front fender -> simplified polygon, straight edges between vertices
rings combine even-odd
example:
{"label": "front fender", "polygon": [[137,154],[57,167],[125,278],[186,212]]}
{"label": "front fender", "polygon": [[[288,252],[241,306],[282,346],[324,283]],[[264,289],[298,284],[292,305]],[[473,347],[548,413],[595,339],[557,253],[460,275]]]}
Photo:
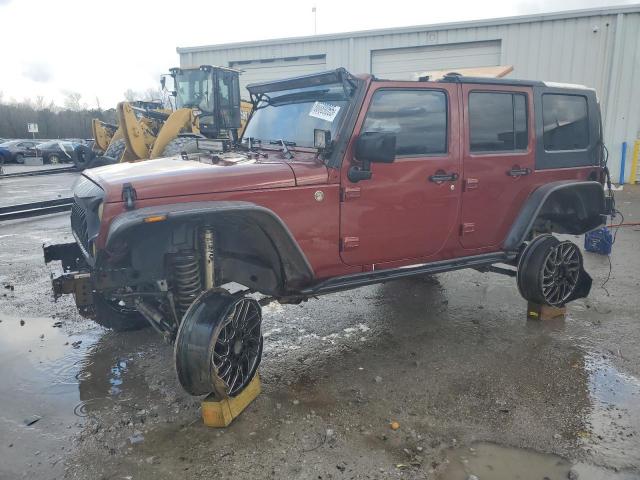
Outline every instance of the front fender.
{"label": "front fender", "polygon": [[[267,266],[275,270],[274,275],[277,279],[277,285],[257,285],[257,290],[280,295],[297,290],[309,284],[314,277],[312,268],[287,226],[273,211],[250,202],[234,201],[210,201],[172,204],[141,208],[121,214],[112,221],[107,234],[105,248],[109,250],[118,250],[122,244],[143,244],[146,240],[151,245],[160,243],[153,235],[159,235],[185,224],[195,227],[204,225],[212,227],[217,233],[219,247],[229,261],[227,269],[229,272],[250,264]],[[150,223],[144,221],[151,217],[166,217],[162,221]],[[229,280],[238,281],[237,277]]]}

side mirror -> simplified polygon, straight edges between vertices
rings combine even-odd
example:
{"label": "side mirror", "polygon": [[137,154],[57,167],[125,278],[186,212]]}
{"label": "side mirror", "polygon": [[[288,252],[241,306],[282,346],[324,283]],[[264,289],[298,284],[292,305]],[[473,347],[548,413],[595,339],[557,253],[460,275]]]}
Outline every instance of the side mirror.
{"label": "side mirror", "polygon": [[391,163],[395,160],[396,138],[395,134],[384,132],[364,132],[357,138],[355,149],[355,155],[356,159],[366,164],[370,162],[387,163]]}
{"label": "side mirror", "polygon": [[331,134],[330,130],[314,129],[314,147],[320,150],[326,150],[331,144]]}
{"label": "side mirror", "polygon": [[348,171],[348,176],[349,180],[355,183],[362,180],[367,180],[371,178],[372,174],[370,166],[371,162],[384,163],[392,163],[395,159],[396,138],[395,134],[383,132],[365,132],[360,134],[356,141],[355,150],[355,158],[362,163],[362,166],[352,165]]}

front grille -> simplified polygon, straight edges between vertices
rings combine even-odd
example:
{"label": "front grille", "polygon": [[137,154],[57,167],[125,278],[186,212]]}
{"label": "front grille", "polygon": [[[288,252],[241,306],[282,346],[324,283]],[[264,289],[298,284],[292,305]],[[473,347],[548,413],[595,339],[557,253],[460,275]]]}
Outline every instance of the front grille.
{"label": "front grille", "polygon": [[71,211],[71,226],[76,238],[80,243],[86,254],[90,255],[91,250],[89,248],[88,230],[85,210],[74,200]]}

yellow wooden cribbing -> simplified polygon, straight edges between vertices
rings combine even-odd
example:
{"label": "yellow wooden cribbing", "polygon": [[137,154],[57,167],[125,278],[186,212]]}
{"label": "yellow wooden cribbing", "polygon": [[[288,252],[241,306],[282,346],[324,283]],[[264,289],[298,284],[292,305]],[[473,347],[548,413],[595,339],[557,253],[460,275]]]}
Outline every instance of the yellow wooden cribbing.
{"label": "yellow wooden cribbing", "polygon": [[228,426],[236,417],[240,415],[261,392],[261,386],[258,374],[256,374],[253,379],[242,392],[235,397],[226,398],[221,400],[218,399],[212,394],[205,398],[201,404],[203,421],[206,426],[219,428]]}
{"label": "yellow wooden cribbing", "polygon": [[634,143],[632,162],[630,176],[630,183],[634,185],[637,181],[636,177],[637,177],[638,164],[640,152],[640,140],[636,140]]}

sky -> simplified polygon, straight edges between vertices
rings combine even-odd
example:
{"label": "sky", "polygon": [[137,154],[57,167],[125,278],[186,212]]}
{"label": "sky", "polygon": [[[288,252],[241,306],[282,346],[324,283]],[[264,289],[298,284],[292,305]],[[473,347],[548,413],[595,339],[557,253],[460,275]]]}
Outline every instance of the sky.
{"label": "sky", "polygon": [[317,9],[317,34],[490,18],[634,3],[623,0],[462,0],[445,2],[406,0],[379,2],[355,0],[245,0],[241,2],[206,0],[22,0],[0,0],[0,91],[4,101],[43,98],[62,106],[67,91],[82,94],[81,102],[90,108],[110,108],[123,99],[125,90],[143,91],[158,87],[160,75],[179,63],[176,47],[181,47],[310,35],[314,34],[313,6]]}

